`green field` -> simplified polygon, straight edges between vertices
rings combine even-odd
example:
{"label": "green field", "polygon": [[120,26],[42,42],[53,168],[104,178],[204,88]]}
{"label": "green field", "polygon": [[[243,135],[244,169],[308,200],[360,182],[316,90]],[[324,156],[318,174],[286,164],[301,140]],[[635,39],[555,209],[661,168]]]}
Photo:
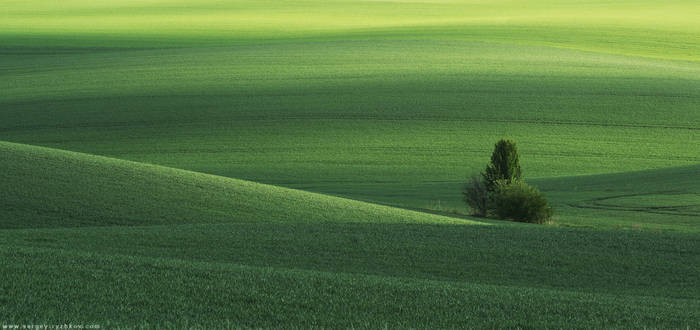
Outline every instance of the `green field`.
{"label": "green field", "polygon": [[[10,1],[0,2],[0,271],[6,279],[0,286],[0,324],[96,323],[108,327],[346,327],[369,328],[533,327],[700,328],[700,26],[698,1],[507,0],[283,1],[212,0]],[[470,217],[460,193],[465,180],[485,167],[495,142],[504,137],[517,142],[526,181],[542,190],[555,208],[555,219],[547,225],[530,225]]]}

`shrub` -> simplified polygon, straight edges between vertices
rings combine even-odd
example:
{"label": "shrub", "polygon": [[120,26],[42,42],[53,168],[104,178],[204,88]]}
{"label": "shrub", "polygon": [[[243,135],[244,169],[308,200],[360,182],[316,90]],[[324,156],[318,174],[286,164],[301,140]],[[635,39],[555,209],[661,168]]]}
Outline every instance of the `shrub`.
{"label": "shrub", "polygon": [[521,222],[540,223],[544,223],[550,219],[553,213],[552,208],[548,205],[547,201],[539,190],[521,181],[509,183],[504,180],[496,182],[496,190],[490,196],[488,209],[492,211],[496,217],[503,219],[508,219]]}
{"label": "shrub", "polygon": [[488,200],[489,198],[487,188],[481,177],[477,175],[473,175],[470,181],[466,185],[463,192],[464,201],[469,205],[472,215],[481,217],[485,217],[487,215],[488,205]]}

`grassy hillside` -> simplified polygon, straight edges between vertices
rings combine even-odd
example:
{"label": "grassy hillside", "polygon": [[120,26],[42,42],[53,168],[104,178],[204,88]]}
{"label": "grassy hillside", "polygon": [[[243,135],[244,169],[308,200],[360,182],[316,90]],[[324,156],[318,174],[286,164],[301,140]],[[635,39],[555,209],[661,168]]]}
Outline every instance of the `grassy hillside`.
{"label": "grassy hillside", "polygon": [[700,206],[700,165],[684,167],[678,167],[627,173],[537,180],[537,185],[553,198],[561,214],[565,214],[567,218],[566,223],[591,226],[601,226],[630,227],[638,229],[672,229],[698,232],[699,226]]}
{"label": "grassy hillside", "polygon": [[[698,219],[700,218],[700,165],[608,174],[535,179],[527,181],[543,191],[556,210],[553,224],[557,225],[614,229],[659,230],[674,230],[696,232],[700,230]],[[418,210],[455,215],[464,215],[470,213],[458,192],[464,187],[462,182],[434,182],[417,187],[410,184],[374,184],[374,190],[368,189],[368,184],[347,184],[340,195]],[[303,188],[328,193],[334,193],[334,188],[329,185],[299,185]]]}
{"label": "grassy hillside", "polygon": [[691,0],[651,1],[627,0],[612,2],[601,0],[544,0],[526,1],[518,0],[478,1],[474,0],[388,1],[361,0],[307,1],[245,0],[227,1],[215,0],[99,1],[73,0],[54,3],[37,0],[11,1],[5,4],[0,19],[1,36],[7,45],[40,47],[51,46],[127,46],[131,47],[216,45],[237,43],[285,42],[291,40],[435,38],[552,45],[559,47],[657,57],[696,60],[699,52],[697,15],[700,11],[700,5]]}
{"label": "grassy hillside", "polygon": [[476,222],[429,215],[421,213],[238,180],[167,168],[38,147],[0,142],[0,189],[3,193],[3,220],[0,224],[1,229],[50,227],[176,225],[190,223],[270,222],[301,221],[310,222],[329,221],[386,223],[413,222],[454,223],[467,224]]}
{"label": "grassy hillside", "polygon": [[[0,235],[4,277],[3,300],[22,303],[4,304],[0,311],[4,322],[73,322],[77,319],[104,324],[137,325],[217,326],[222,324],[255,326],[355,324],[359,326],[485,326],[498,324],[555,326],[575,323],[583,325],[695,326],[699,294],[696,274],[700,268],[697,235],[678,233],[586,230],[496,222],[486,224],[426,214],[202,174],[44,148],[2,143],[2,191],[22,199],[3,198],[5,214]],[[82,297],[55,304],[57,297]],[[173,319],[170,309],[184,310]]]}
{"label": "grassy hillside", "polygon": [[[0,304],[0,314],[4,319],[19,323],[59,322],[68,324],[76,320],[105,327],[265,327],[352,327],[359,328],[396,327],[517,327],[525,325],[539,327],[566,327],[572,324],[593,327],[698,327],[698,300],[638,296],[600,295],[550,290],[373,276],[367,275],[318,272],[151,258],[112,256],[88,253],[10,247],[0,251],[0,258],[12,265],[3,270],[5,292],[12,294],[30,292],[20,303]],[[38,286],[48,287],[45,279],[35,269],[63,275],[54,279],[46,291],[33,290]],[[43,311],[40,317],[29,313],[36,310]]]}
{"label": "grassy hillside", "polygon": [[[482,169],[496,140],[506,136],[518,142],[527,179],[627,172],[699,164],[700,151],[687,147],[699,139],[700,71],[696,17],[700,10],[696,2],[604,1],[390,1],[168,1],[71,1],[59,3],[13,2],[6,4],[0,20],[0,48],[2,59],[0,140],[59,148],[420,209],[448,209],[464,213],[466,208],[459,204],[459,186],[469,175]],[[560,222],[580,224],[581,211],[562,207]],[[621,212],[613,215],[633,220],[637,215]],[[608,223],[594,220],[588,225]]]}
{"label": "grassy hillside", "polygon": [[[700,328],[700,250],[700,20],[700,4],[693,0],[487,0],[290,0],[64,0],[11,0],[0,5],[0,278],[0,322],[54,324],[81,321],[128,327],[426,327],[611,327]],[[471,218],[461,199],[462,182],[485,167],[495,142],[503,137],[517,141],[525,180],[541,189],[556,208],[554,222],[541,226]]]}
{"label": "grassy hillside", "polygon": [[[495,141],[505,136],[518,141],[526,178],[562,177],[693,165],[700,162],[700,153],[688,146],[698,140],[700,68],[696,63],[591,53],[534,46],[431,40],[373,41],[332,41],[170,50],[74,49],[66,53],[30,49],[21,54],[5,55],[9,67],[0,83],[5,92],[0,97],[0,139],[59,148],[322,192],[416,208],[428,208],[437,203],[465,212],[459,201],[460,184],[471,174],[483,169]],[[560,213],[565,222],[573,217]],[[414,196],[404,200],[394,196]]]}

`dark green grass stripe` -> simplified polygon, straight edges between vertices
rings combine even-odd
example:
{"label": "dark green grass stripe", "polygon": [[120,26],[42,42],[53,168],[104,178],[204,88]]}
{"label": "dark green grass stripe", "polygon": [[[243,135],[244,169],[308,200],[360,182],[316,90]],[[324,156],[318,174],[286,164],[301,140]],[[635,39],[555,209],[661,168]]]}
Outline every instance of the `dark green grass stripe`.
{"label": "dark green grass stripe", "polygon": [[265,268],[136,257],[103,256],[98,254],[9,247],[0,251],[0,256],[5,266],[0,269],[3,274],[0,317],[4,323],[16,324],[67,323],[97,323],[105,326],[148,327],[220,327],[231,326],[256,327],[392,327],[446,328],[483,327],[552,327],[559,328],[628,327],[691,328],[699,326],[699,300],[634,297],[621,295],[589,294],[518,287],[496,286],[346,274]]}
{"label": "dark green grass stripe", "polygon": [[336,272],[344,272],[414,278],[561,289],[575,291],[700,299],[700,279],[693,274],[700,273],[700,238],[693,234],[628,231],[607,231],[527,225],[473,226],[427,224],[349,223],[336,222],[304,223],[302,218],[295,222],[277,223],[254,222],[206,225],[202,224],[170,226],[44,229],[0,231],[0,238],[9,246],[48,247],[60,249],[98,252],[108,254],[174,258],[196,261],[235,263]]}

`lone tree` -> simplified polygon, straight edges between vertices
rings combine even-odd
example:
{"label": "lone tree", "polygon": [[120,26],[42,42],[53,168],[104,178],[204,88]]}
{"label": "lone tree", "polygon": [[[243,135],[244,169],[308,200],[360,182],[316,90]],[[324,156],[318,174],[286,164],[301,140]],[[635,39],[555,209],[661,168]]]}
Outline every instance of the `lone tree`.
{"label": "lone tree", "polygon": [[465,202],[469,205],[473,215],[482,217],[489,216],[517,221],[543,223],[550,219],[552,215],[552,210],[547,201],[539,190],[526,184],[523,180],[521,168],[519,162],[519,156],[515,144],[512,140],[500,139],[496,144],[489,163],[484,172],[477,176],[473,176],[463,191]]}
{"label": "lone tree", "polygon": [[488,191],[492,192],[496,190],[498,181],[502,184],[511,184],[515,182],[521,181],[522,175],[522,171],[519,162],[519,155],[514,141],[505,139],[502,139],[496,143],[491,157],[491,161],[487,166],[484,173],[482,175]]}

